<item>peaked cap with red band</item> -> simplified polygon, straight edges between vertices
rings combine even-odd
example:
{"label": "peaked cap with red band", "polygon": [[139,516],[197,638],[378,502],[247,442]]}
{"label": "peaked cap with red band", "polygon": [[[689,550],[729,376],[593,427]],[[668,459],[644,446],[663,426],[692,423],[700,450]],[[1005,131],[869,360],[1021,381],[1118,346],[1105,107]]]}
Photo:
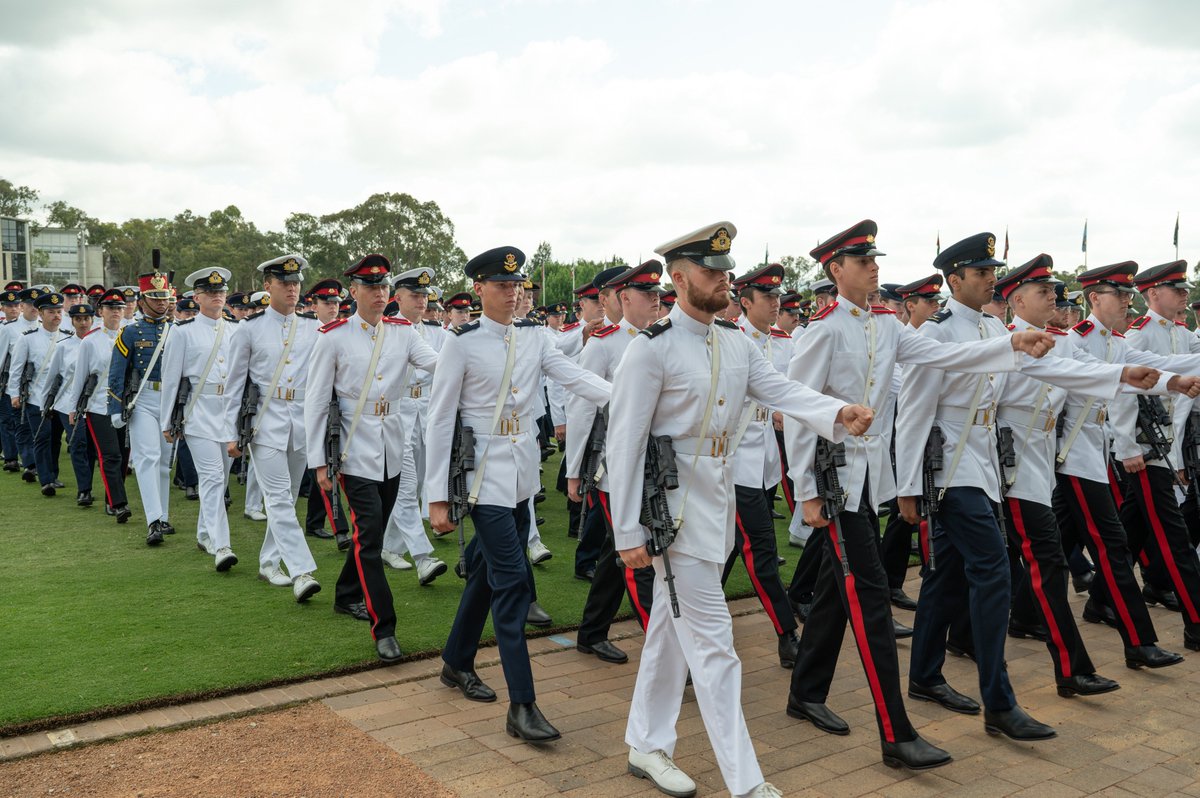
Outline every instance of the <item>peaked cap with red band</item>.
{"label": "peaked cap with red band", "polygon": [[1139,268],[1137,263],[1132,260],[1083,271],[1078,278],[1081,288],[1086,289],[1090,287],[1101,285],[1108,285],[1124,293],[1132,294],[1136,292],[1133,286],[1134,278]]}
{"label": "peaked cap with red band", "polygon": [[732,282],[732,286],[735,291],[743,292],[751,288],[771,295],[782,296],[786,293],[782,287],[784,268],[781,264],[768,264],[746,274]]}
{"label": "peaked cap with red band", "polygon": [[633,289],[645,291],[658,291],[664,267],[663,263],[656,259],[650,259],[637,266],[625,270],[610,279],[604,284],[604,288],[621,289]]}
{"label": "peaked cap with red band", "polygon": [[1048,283],[1054,279],[1052,272],[1053,261],[1051,257],[1043,252],[1024,264],[1011,270],[997,281],[994,290],[1006,299],[1019,287],[1028,283]]}
{"label": "peaked cap with red band", "polygon": [[875,237],[877,233],[877,225],[873,220],[864,220],[826,240],[810,251],[810,255],[824,266],[831,260],[840,255],[866,256],[881,256],[887,254],[875,249]]}
{"label": "peaked cap with red band", "polygon": [[1154,287],[1170,287],[1184,289],[1190,289],[1194,286],[1187,281],[1187,260],[1179,260],[1153,267],[1137,275],[1133,281],[1135,287],[1142,293]]}
{"label": "peaked cap with red band", "polygon": [[895,292],[905,299],[915,296],[929,298],[934,298],[939,294],[943,285],[943,276],[939,274],[934,274],[897,288]]}

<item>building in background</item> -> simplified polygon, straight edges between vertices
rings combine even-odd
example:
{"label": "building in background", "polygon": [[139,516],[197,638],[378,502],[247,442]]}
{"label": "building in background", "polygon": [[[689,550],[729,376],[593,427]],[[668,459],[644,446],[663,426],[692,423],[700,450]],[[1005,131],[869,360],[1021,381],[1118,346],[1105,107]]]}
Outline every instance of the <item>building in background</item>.
{"label": "building in background", "polygon": [[30,221],[0,215],[0,279],[4,282],[15,279],[28,282],[32,257]]}
{"label": "building in background", "polygon": [[32,276],[34,282],[51,284],[58,287],[68,283],[77,283],[85,286],[105,282],[104,263],[104,251],[102,247],[87,244],[87,230],[54,227],[42,227],[33,232],[30,241]]}

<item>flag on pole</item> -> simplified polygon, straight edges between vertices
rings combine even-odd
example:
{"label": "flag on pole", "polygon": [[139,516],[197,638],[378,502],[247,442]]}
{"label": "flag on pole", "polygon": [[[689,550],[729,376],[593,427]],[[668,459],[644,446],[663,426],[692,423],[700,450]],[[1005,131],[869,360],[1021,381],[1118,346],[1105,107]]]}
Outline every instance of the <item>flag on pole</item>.
{"label": "flag on pole", "polygon": [[940,256],[940,229],[937,233],[936,250],[936,254]]}
{"label": "flag on pole", "polygon": [[1083,231],[1081,250],[1083,253],[1087,253],[1087,240],[1088,224],[1085,218],[1085,225]]}
{"label": "flag on pole", "polygon": [[770,262],[769,255],[769,245],[766,245],[764,253],[764,260],[763,264],[767,266]]}
{"label": "flag on pole", "polygon": [[1008,228],[1006,224],[1005,240],[1004,247],[1003,261],[1007,262],[1009,254],[1009,239]]}
{"label": "flag on pole", "polygon": [[1179,226],[1180,216],[1178,211],[1174,231],[1173,244],[1178,250],[1179,242]]}

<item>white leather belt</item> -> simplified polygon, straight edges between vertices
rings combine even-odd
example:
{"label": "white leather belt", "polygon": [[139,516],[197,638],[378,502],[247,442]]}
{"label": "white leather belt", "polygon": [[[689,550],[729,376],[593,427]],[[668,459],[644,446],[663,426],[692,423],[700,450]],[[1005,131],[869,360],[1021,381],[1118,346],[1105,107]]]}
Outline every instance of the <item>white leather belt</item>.
{"label": "white leather belt", "polygon": [[[1100,407],[1089,412],[1085,420],[1085,424],[1093,424],[1103,426],[1107,419],[1107,407]],[[1072,429],[1078,417],[1078,414],[1073,415],[1064,410],[1064,414],[1066,417],[1065,425],[1068,430]]]}
{"label": "white leather belt", "polygon": [[[370,416],[383,417],[399,412],[398,402],[393,409],[393,403],[386,400],[368,401],[363,405],[362,416]],[[357,399],[339,398],[339,405],[345,417],[352,418],[357,408]]]}
{"label": "white leather belt", "polygon": [[707,457],[726,457],[730,452],[732,439],[728,432],[721,433],[702,438],[697,437],[673,439],[672,444],[677,455],[683,455]]}
{"label": "white leather belt", "polygon": [[418,399],[428,394],[429,389],[429,385],[425,384],[417,384],[409,386],[407,393],[407,398]]}
{"label": "white leather belt", "polygon": [[304,393],[304,389],[293,389],[281,387],[277,387],[272,398],[285,401],[303,401]]}
{"label": "white leather belt", "polygon": [[935,414],[936,421],[942,421],[979,426],[990,427],[995,421],[995,410],[993,406],[989,406],[977,409],[973,417],[968,419],[969,408],[952,406],[939,405]]}
{"label": "white leather belt", "polygon": [[1047,432],[1054,430],[1057,422],[1057,416],[1049,413],[1048,409],[1040,411],[1035,419],[1030,409],[1002,407],[997,411],[997,417],[1014,427]]}
{"label": "white leather belt", "polygon": [[220,396],[224,395],[225,383],[207,383],[197,392],[201,395],[215,395]]}
{"label": "white leather belt", "polygon": [[[528,433],[536,433],[537,428],[531,416],[515,416],[511,414],[507,417],[501,416],[496,425],[495,436],[513,436]],[[480,417],[462,416],[463,426],[472,428],[475,436],[490,435],[493,421],[491,417]]]}

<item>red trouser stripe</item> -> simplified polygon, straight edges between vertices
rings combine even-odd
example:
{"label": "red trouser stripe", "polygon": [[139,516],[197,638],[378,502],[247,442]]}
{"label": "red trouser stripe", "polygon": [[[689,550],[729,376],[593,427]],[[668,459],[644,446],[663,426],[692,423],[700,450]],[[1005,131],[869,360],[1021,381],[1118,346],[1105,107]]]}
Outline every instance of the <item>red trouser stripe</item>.
{"label": "red trouser stripe", "polygon": [[1124,597],[1117,586],[1106,546],[1102,537],[1095,523],[1078,478],[1073,476],[1068,476],[1073,488],[1078,506],[1083,513],[1088,532],[1097,548],[1100,562],[1101,571],[1104,576],[1109,592],[1117,610],[1117,614],[1125,628],[1131,645],[1140,647],[1141,643],[1130,615]]}
{"label": "red trouser stripe", "polygon": [[[641,603],[635,576],[635,569],[623,567],[623,575],[630,601],[641,620],[643,629],[647,627],[649,622],[649,614]],[[610,530],[612,529],[611,515],[608,505],[608,495],[605,491],[596,490],[595,492],[599,499],[604,516]]]}
{"label": "red trouser stripe", "polygon": [[[99,460],[101,479],[104,486],[106,497],[106,502],[109,507],[112,507],[112,499],[103,465],[103,454],[94,431],[90,418],[90,414],[85,412],[83,415],[85,424],[98,454]],[[79,423],[78,415],[75,423]]]}
{"label": "red trouser stripe", "polygon": [[918,540],[922,553],[922,558],[924,563],[928,565],[930,553],[929,524],[929,519],[924,519],[919,522],[918,529]]}
{"label": "red trouser stripe", "polygon": [[1108,467],[1108,479],[1110,488],[1113,494],[1115,507],[1119,510],[1123,503],[1123,496],[1118,484],[1114,470],[1113,470],[1111,463]]}
{"label": "red trouser stripe", "polygon": [[739,513],[735,513],[735,521],[742,538],[742,557],[756,593],[775,629],[777,634],[783,634],[783,630],[772,603],[763,589],[755,568],[754,559],[749,536],[746,532]]}
{"label": "red trouser stripe", "polygon": [[[880,717],[885,740],[889,742],[896,742],[891,720],[884,698],[865,629],[865,623],[860,602],[858,598],[854,574],[852,572],[844,578],[847,599],[850,610],[849,619],[866,673],[873,699]],[[842,554],[837,540],[836,521],[831,521],[828,528],[830,539],[833,544],[835,557],[840,561]]]}
{"label": "red trouser stripe", "polygon": [[1166,539],[1165,531],[1160,521],[1151,490],[1147,469],[1142,470],[1139,475],[1146,502],[1152,529],[1171,578],[1175,586],[1178,598],[1186,610],[1189,621],[1193,623],[1200,622],[1200,616],[1198,616],[1190,594],[1183,580],[1172,552]]}
{"label": "red trouser stripe", "polygon": [[1021,549],[1030,573],[1031,586],[1041,607],[1052,643],[1058,651],[1060,667],[1064,678],[1072,677],[1069,655],[1061,631],[1053,614],[1044,590],[1040,563],[1033,552],[1032,545],[1025,526],[1019,500],[1015,499],[1008,499],[1010,514],[1015,528],[1021,540]]}
{"label": "red trouser stripe", "polygon": [[785,499],[791,513],[795,514],[795,502],[793,494],[791,490],[789,481],[787,477],[787,466],[781,463],[782,479],[781,484]]}
{"label": "red trouser stripe", "polygon": [[[358,524],[355,511],[347,496],[347,504],[349,508],[352,531],[353,551],[357,571],[364,598],[364,602],[371,620],[371,631],[372,639],[375,640],[375,631],[378,621],[378,617],[374,609],[370,594],[366,581],[361,559],[361,549]],[[344,494],[345,492],[345,485],[340,473],[337,478]]]}
{"label": "red trouser stripe", "polygon": [[317,485],[316,487],[319,492],[326,511],[328,522],[332,531],[337,532],[332,505],[330,499],[330,494],[322,489]]}

